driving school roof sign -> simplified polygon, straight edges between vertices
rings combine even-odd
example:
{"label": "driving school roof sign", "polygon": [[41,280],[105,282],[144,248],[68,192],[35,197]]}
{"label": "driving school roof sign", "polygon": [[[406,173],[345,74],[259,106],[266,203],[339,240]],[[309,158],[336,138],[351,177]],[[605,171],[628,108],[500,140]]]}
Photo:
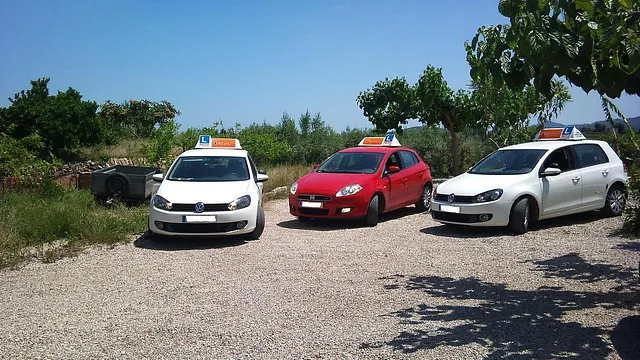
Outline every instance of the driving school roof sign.
{"label": "driving school roof sign", "polygon": [[197,143],[195,148],[216,148],[237,149],[241,149],[240,143],[238,139],[224,138],[213,138],[209,135],[200,135]]}
{"label": "driving school roof sign", "polygon": [[382,137],[366,137],[362,139],[358,146],[384,146],[397,147],[401,146],[394,133],[389,133]]}
{"label": "driving school roof sign", "polygon": [[534,141],[560,140],[585,140],[586,138],[579,129],[574,126],[569,126],[562,128],[548,128],[542,129],[535,135]]}

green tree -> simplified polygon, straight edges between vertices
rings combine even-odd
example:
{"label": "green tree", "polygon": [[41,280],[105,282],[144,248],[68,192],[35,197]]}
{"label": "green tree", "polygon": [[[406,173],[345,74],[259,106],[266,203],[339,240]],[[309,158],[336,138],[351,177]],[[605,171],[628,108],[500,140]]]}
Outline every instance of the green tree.
{"label": "green tree", "polygon": [[161,125],[173,119],[181,114],[174,105],[167,101],[158,102],[147,100],[136,100],[132,99],[121,104],[117,104],[107,100],[100,108],[98,115],[113,129],[117,129],[117,136],[122,137],[145,138],[150,137],[156,127]]}
{"label": "green tree", "polygon": [[69,88],[64,92],[59,92],[55,95],[50,95],[48,87],[49,78],[42,78],[31,81],[31,89],[17,93],[10,99],[11,105],[3,110],[0,116],[0,131],[16,139],[22,139],[34,135],[40,135],[43,144],[39,152],[39,157],[44,159],[61,158],[68,158],[74,155],[79,147],[99,144],[105,141],[106,125],[95,115],[98,106],[95,102],[83,100],[81,94],[73,88]]}

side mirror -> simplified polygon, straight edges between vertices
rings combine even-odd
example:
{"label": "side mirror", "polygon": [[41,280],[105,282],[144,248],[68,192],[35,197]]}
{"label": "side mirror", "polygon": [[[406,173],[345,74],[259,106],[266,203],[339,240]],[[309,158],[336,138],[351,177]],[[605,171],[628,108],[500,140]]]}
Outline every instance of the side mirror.
{"label": "side mirror", "polygon": [[267,174],[266,170],[258,170],[258,174],[267,175]]}
{"label": "side mirror", "polygon": [[552,176],[556,176],[562,173],[561,169],[553,167],[547,167],[541,175],[543,177]]}
{"label": "side mirror", "polygon": [[155,181],[162,182],[163,180],[163,174],[161,173],[155,173],[157,174],[153,174],[152,179]]}
{"label": "side mirror", "polygon": [[313,166],[313,170],[315,170],[319,168],[319,164],[314,164]]}
{"label": "side mirror", "polygon": [[400,170],[400,168],[398,166],[392,165],[388,167],[387,171],[389,174],[393,174],[399,172]]}
{"label": "side mirror", "polygon": [[265,182],[269,179],[268,175],[267,175],[263,173],[258,173],[256,180],[258,182]]}

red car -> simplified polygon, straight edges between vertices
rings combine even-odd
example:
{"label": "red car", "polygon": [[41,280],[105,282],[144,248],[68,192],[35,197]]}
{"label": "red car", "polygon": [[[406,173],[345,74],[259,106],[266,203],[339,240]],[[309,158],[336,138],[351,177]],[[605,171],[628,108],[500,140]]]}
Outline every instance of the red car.
{"label": "red car", "polygon": [[313,218],[344,218],[363,219],[368,226],[377,225],[380,214],[414,204],[419,211],[429,211],[432,186],[432,179],[429,167],[414,149],[402,147],[393,133],[389,133],[382,137],[365,137],[358,146],[342,150],[332,155],[313,170],[296,181],[290,186],[289,203],[290,213],[303,222]]}

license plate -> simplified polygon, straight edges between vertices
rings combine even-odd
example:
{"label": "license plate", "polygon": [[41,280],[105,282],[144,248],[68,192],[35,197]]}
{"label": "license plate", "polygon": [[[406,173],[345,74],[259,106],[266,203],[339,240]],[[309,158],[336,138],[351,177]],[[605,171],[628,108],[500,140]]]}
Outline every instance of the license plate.
{"label": "license plate", "polygon": [[322,203],[320,202],[303,202],[305,201],[301,202],[301,207],[316,208],[322,208]]}
{"label": "license plate", "polygon": [[460,213],[460,209],[459,207],[444,205],[440,205],[440,211],[452,213]]}
{"label": "license plate", "polygon": [[209,223],[216,222],[216,216],[212,215],[188,216],[184,215],[186,216],[183,216],[183,222],[192,223]]}

